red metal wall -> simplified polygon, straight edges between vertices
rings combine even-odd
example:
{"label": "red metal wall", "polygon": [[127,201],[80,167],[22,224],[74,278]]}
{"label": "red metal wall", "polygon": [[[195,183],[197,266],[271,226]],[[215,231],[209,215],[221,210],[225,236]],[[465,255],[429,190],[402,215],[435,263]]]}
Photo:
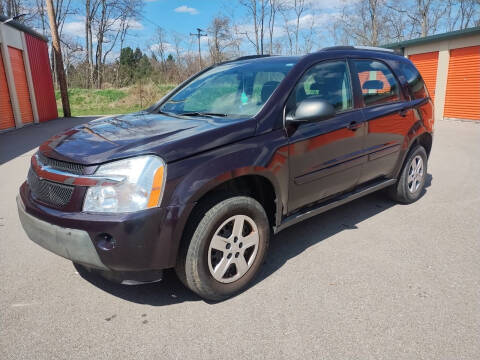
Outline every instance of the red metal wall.
{"label": "red metal wall", "polygon": [[42,122],[57,118],[58,114],[50,66],[47,43],[25,32],[25,37],[26,41],[32,77],[38,112],[40,122]]}

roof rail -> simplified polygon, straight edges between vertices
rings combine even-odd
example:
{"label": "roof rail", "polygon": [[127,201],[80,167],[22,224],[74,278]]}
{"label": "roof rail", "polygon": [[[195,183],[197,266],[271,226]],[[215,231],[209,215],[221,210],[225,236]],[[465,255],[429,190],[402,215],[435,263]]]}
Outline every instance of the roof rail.
{"label": "roof rail", "polygon": [[270,56],[274,56],[276,55],[271,55],[266,54],[262,55],[251,55],[243,56],[236,58],[228,60],[223,61],[212,65],[212,66],[216,66],[226,64],[235,62],[239,61],[252,59],[270,57]]}
{"label": "roof rail", "polygon": [[320,50],[364,50],[379,51],[383,52],[394,53],[395,51],[391,49],[379,47],[363,46],[334,46],[330,47],[323,48]]}
{"label": "roof rail", "polygon": [[326,47],[321,49],[321,51],[328,50],[351,50],[356,49],[352,46],[333,46],[329,47]]}
{"label": "roof rail", "polygon": [[253,59],[258,58],[269,57],[274,55],[264,54],[262,55],[251,55],[243,56],[230,60],[231,61],[237,61]]}

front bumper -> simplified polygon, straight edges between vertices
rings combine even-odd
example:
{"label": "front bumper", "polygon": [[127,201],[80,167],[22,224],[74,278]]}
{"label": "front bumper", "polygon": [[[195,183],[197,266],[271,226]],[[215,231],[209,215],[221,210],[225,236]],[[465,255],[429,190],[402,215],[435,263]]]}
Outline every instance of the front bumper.
{"label": "front bumper", "polygon": [[37,244],[50,251],[65,258],[84,265],[104,270],[109,270],[102,262],[87,232],[82,230],[73,229],[60,227],[38,219],[30,215],[26,212],[25,207],[21,198],[17,195],[17,205],[19,217],[22,225],[29,238]]}
{"label": "front bumper", "polygon": [[[192,205],[169,206],[162,208],[154,208],[132,213],[112,214],[97,214],[78,212],[68,212],[44,206],[33,200],[27,182],[20,187],[20,193],[17,199],[19,216],[26,233],[33,241],[46,249],[66,258],[89,267],[105,271],[126,272],[138,272],[153,271],[170,268],[175,266],[180,239],[187,218],[185,214],[189,212]],[[114,246],[109,248],[102,246],[102,240],[106,234],[114,240]]]}

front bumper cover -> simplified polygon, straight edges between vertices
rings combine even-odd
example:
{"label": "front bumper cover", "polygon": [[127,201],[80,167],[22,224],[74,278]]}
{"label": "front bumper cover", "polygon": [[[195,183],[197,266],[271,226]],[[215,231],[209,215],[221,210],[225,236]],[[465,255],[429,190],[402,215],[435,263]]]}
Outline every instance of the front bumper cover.
{"label": "front bumper cover", "polygon": [[[171,268],[175,266],[179,244],[186,218],[184,214],[189,212],[193,204],[155,208],[131,213],[109,214],[98,214],[78,212],[63,211],[45,206],[33,200],[27,182],[20,187],[20,192],[18,200],[19,214],[26,232],[32,240],[41,246],[59,255],[93,268],[118,272],[139,272]],[[100,240],[106,234],[114,239],[115,246],[110,249],[102,248]]]}
{"label": "front bumper cover", "polygon": [[20,196],[17,196],[17,205],[19,217],[22,225],[29,238],[34,242],[46,249],[58,255],[77,263],[104,270],[109,269],[102,263],[89,235],[86,231],[76,229],[64,228],[38,219],[28,214],[25,209],[25,206]]}

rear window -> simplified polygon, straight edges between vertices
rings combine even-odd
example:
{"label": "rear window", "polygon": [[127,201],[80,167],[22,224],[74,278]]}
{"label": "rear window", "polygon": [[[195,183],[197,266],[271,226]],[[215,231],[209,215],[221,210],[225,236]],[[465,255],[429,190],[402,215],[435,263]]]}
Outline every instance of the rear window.
{"label": "rear window", "polygon": [[425,84],[419,72],[414,65],[408,62],[400,62],[400,68],[406,79],[409,85],[409,90],[411,95],[416,99],[421,99],[427,97],[428,95]]}

